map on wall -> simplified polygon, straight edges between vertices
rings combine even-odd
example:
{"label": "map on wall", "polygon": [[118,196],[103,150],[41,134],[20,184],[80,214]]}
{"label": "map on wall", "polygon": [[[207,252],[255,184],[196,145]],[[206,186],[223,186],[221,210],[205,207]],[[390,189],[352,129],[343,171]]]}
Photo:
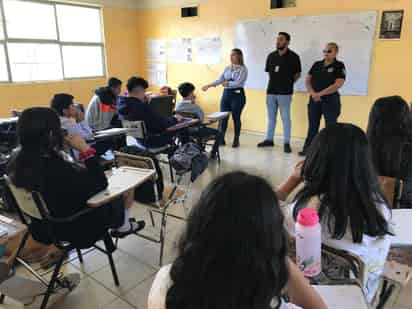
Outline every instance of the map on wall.
{"label": "map on wall", "polygon": [[192,39],[190,38],[181,38],[179,39],[172,39],[168,40],[168,62],[171,63],[181,64],[184,63],[191,63],[192,61]]}
{"label": "map on wall", "polygon": [[193,42],[194,58],[194,62],[198,64],[217,64],[221,63],[222,59],[222,41],[220,37],[205,37],[201,38],[195,38]]}
{"label": "map on wall", "polygon": [[265,71],[265,62],[268,54],[274,50],[277,35],[281,30],[290,33],[292,38],[290,48],[300,55],[302,62],[302,77],[295,85],[296,91],[305,91],[304,78],[314,62],[323,59],[322,51],[328,42],[336,42],[340,47],[339,59],[345,62],[347,73],[347,79],[341,93],[349,95],[367,95],[369,79],[376,28],[377,14],[376,10],[364,12],[311,16],[278,17],[269,19],[244,21],[237,23],[235,30],[235,45],[243,50],[245,57],[245,62],[249,70],[249,76],[246,86],[255,89],[266,89],[268,77]]}

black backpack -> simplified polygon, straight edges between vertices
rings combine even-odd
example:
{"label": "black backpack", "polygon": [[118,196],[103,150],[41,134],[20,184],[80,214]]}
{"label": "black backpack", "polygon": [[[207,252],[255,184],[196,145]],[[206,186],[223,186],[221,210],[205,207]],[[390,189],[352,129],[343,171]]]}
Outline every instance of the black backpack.
{"label": "black backpack", "polygon": [[[164,186],[162,170],[161,170],[159,162],[155,155],[154,155],[149,152],[135,146],[128,146],[120,149],[120,153],[121,152],[132,155],[136,155],[144,157],[148,157],[152,159],[154,163],[158,177],[156,183],[159,199],[160,200],[163,198]],[[142,203],[151,203],[156,202],[155,194],[153,186],[155,181],[149,180],[135,189],[135,200]]]}

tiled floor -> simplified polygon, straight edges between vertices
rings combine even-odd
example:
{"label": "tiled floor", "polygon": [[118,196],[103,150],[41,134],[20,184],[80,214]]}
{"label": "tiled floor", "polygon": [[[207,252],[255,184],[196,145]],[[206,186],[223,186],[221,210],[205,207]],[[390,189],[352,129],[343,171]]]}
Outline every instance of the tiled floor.
{"label": "tiled floor", "polygon": [[[158,267],[159,245],[133,235],[119,242],[119,248],[114,255],[116,265],[120,280],[120,288],[114,286],[107,257],[94,250],[85,255],[83,265],[76,259],[65,266],[64,272],[80,272],[82,277],[80,285],[69,295],[55,303],[51,308],[62,309],[93,309],[97,308],[110,309],[129,309],[133,308],[146,309],[147,296]],[[256,144],[261,137],[249,134],[241,137],[242,144],[240,149],[234,150],[229,147],[222,148],[222,162],[220,166],[215,163],[210,164],[209,168],[193,185],[189,199],[191,204],[198,196],[207,183],[218,175],[233,170],[240,169],[263,176],[275,185],[281,182],[292,170],[294,165],[299,159],[296,154],[300,147],[300,142],[293,145],[294,154],[286,155],[282,152],[282,147],[277,146],[273,149],[257,149]],[[165,251],[165,263],[170,263],[173,259],[175,243],[185,223],[169,217],[168,221],[166,246]],[[396,305],[391,308],[399,309],[412,309],[412,284],[401,293],[395,301]],[[143,208],[137,205],[133,209],[133,215],[139,218],[144,217],[149,225],[148,214]],[[23,307],[6,297],[6,303],[0,307],[6,309],[15,309]],[[146,232],[152,234],[159,230],[148,227]],[[34,305],[30,308],[39,308]],[[182,211],[180,208],[175,211]]]}

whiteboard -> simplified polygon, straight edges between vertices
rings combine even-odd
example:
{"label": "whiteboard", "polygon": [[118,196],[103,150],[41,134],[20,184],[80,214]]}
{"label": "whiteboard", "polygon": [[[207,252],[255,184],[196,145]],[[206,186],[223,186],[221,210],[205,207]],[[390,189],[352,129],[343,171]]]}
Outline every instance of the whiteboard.
{"label": "whiteboard", "polygon": [[306,91],[304,80],[306,75],[315,61],[321,60],[323,56],[322,52],[327,42],[336,42],[340,47],[339,60],[344,61],[347,72],[347,81],[341,90],[341,94],[364,96],[368,94],[368,85],[377,18],[377,11],[362,12],[315,16],[276,17],[271,19],[242,21],[237,24],[235,30],[235,45],[243,50],[245,57],[245,62],[249,71],[246,87],[256,89],[266,89],[269,75],[264,71],[266,59],[269,53],[275,49],[277,36],[280,31],[288,32],[292,37],[290,48],[300,55],[302,63],[302,77],[295,85],[295,91]]}

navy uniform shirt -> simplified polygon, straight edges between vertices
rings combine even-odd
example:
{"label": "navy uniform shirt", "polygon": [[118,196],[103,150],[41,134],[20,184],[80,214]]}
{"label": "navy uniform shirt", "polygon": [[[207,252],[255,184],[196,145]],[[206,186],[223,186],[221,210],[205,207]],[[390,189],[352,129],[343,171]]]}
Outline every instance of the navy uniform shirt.
{"label": "navy uniform shirt", "polygon": [[275,51],[268,55],[266,63],[265,71],[269,73],[269,82],[267,90],[267,94],[280,95],[289,95],[293,94],[294,89],[295,75],[302,72],[300,57],[293,51],[288,49],[284,55],[280,55],[278,51]]}
{"label": "navy uniform shirt", "polygon": [[309,74],[312,78],[311,80],[311,84],[313,88],[317,93],[327,88],[335,83],[337,79],[346,79],[346,71],[344,63],[340,61],[336,60],[330,65],[325,65],[324,60],[315,62],[311,69],[310,68]]}

